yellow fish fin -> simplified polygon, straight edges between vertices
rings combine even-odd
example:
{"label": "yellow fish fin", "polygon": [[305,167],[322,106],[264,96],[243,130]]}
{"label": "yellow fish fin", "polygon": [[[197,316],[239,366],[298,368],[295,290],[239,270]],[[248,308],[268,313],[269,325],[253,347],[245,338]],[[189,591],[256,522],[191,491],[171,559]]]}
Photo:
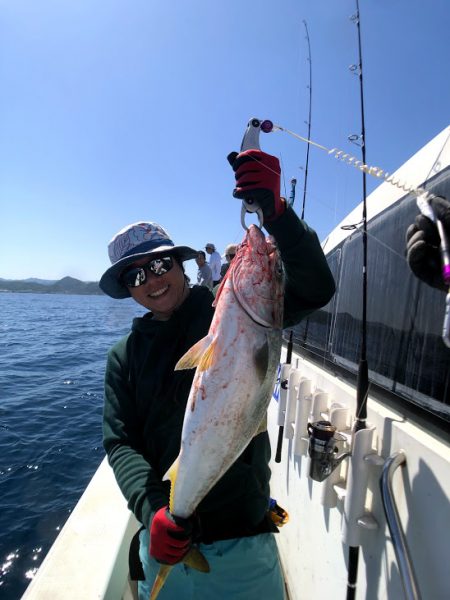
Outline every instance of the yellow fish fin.
{"label": "yellow fish fin", "polygon": [[261,421],[257,430],[253,437],[255,437],[261,433],[265,432],[267,429],[267,413],[266,413]]}
{"label": "yellow fish fin", "polygon": [[206,573],[210,572],[210,567],[205,557],[196,546],[192,546],[186,556],[184,557],[182,562],[188,566],[197,570],[201,572]]}
{"label": "yellow fish fin", "polygon": [[155,600],[159,594],[172,568],[172,565],[161,565],[158,573],[156,577],[151,591],[149,600]]}
{"label": "yellow fish fin", "polygon": [[198,366],[203,355],[210,345],[212,340],[211,336],[208,335],[203,338],[197,342],[181,357],[175,366],[175,370],[184,370],[194,368]]}
{"label": "yellow fish fin", "polygon": [[[188,553],[184,558],[182,562],[188,566],[204,573],[210,572],[210,568],[206,559],[197,547],[192,546]],[[161,565],[152,588],[150,596],[150,600],[156,600],[172,568],[172,565]]]}
{"label": "yellow fish fin", "polygon": [[198,367],[199,371],[206,371],[213,365],[215,361],[214,354],[216,346],[216,342],[214,339],[210,344],[205,351],[201,357]]}
{"label": "yellow fish fin", "polygon": [[163,481],[169,480],[171,484],[170,491],[169,510],[172,511],[173,509],[173,492],[177,476],[178,470],[179,461],[179,457],[177,457],[174,462],[163,477]]}

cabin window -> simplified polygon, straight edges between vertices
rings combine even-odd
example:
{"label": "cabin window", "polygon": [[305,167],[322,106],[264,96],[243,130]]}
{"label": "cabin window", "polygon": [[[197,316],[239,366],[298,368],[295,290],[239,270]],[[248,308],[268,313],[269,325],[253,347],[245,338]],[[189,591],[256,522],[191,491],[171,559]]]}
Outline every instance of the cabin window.
{"label": "cabin window", "polygon": [[[409,195],[372,219],[368,226],[368,250],[367,355],[370,381],[450,422],[450,350],[444,345],[441,336],[446,294],[421,283],[409,270],[405,257],[405,231],[418,213],[415,196]],[[296,343],[332,363],[339,365],[353,374],[357,373],[361,345],[362,277],[362,234],[359,230],[352,233],[338,248],[333,250],[327,258],[337,283],[337,294],[326,307],[316,312],[296,328],[294,339]],[[448,169],[436,177],[431,188],[434,193],[441,193],[450,199],[450,173]]]}

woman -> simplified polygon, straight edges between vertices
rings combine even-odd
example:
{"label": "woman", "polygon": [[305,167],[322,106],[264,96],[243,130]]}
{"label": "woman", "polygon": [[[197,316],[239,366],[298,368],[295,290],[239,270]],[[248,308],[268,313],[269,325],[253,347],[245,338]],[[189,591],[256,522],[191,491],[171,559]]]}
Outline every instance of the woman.
{"label": "woman", "polygon": [[[105,382],[104,446],[119,485],[131,509],[143,526],[140,536],[140,556],[146,580],[139,582],[139,597],[146,600],[161,562],[176,565],[160,595],[160,599],[203,599],[241,598],[247,600],[266,598],[281,600],[284,596],[284,589],[273,532],[277,530],[268,517],[270,444],[267,431],[255,436],[240,457],[200,503],[195,515],[184,521],[175,521],[168,511],[169,483],[161,480],[179,452],[183,419],[194,371],[174,371],[175,363],[196,342],[207,334],[213,316],[212,293],[203,286],[188,287],[183,267],[183,261],[196,257],[197,251],[186,246],[176,246],[163,228],[152,222],[128,225],[110,241],[109,253],[112,264],[99,282],[103,291],[114,298],[130,297],[150,311],[142,317],[134,320],[131,332],[109,351]],[[255,149],[239,154],[234,153],[228,157],[236,173],[235,197],[255,200],[263,210],[265,228],[277,240],[286,275],[284,326],[291,326],[330,300],[334,292],[334,282],[316,235],[280,198],[280,167],[276,158]],[[208,576],[187,568],[181,562],[192,543],[198,543],[211,568]]]}

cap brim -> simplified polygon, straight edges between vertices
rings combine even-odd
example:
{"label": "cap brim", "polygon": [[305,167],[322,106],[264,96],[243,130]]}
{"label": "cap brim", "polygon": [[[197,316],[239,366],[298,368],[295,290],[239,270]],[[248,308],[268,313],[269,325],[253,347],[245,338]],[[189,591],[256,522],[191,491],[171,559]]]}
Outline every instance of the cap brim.
{"label": "cap brim", "polygon": [[131,296],[127,287],[122,284],[119,279],[120,274],[125,267],[140,259],[140,258],[161,255],[174,255],[182,262],[198,257],[197,256],[199,252],[187,246],[163,246],[150,251],[134,254],[123,258],[107,269],[101,278],[99,284],[100,289],[106,294],[115,299],[123,299]]}

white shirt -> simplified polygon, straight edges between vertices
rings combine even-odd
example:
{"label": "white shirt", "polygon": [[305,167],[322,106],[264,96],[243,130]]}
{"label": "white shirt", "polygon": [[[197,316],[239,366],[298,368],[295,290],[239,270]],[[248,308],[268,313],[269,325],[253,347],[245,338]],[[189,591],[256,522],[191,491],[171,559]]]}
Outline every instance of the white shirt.
{"label": "white shirt", "polygon": [[212,277],[213,281],[217,281],[220,280],[221,259],[220,255],[217,251],[213,251],[209,259],[209,265],[211,269],[212,273]]}

